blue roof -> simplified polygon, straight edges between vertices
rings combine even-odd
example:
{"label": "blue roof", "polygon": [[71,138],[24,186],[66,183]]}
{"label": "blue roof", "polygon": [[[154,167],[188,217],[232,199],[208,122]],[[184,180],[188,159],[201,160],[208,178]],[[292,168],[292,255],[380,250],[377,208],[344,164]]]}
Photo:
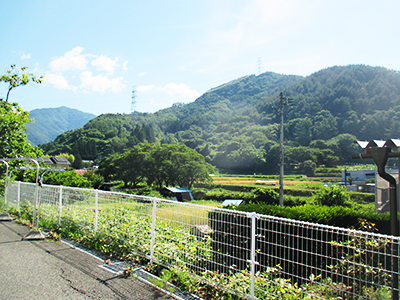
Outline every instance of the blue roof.
{"label": "blue roof", "polygon": [[239,205],[244,201],[240,199],[226,199],[222,204],[222,206],[234,205],[238,206]]}
{"label": "blue roof", "polygon": [[192,191],[188,189],[183,187],[182,188],[172,187],[167,187],[165,188],[174,193],[176,193],[190,192]]}

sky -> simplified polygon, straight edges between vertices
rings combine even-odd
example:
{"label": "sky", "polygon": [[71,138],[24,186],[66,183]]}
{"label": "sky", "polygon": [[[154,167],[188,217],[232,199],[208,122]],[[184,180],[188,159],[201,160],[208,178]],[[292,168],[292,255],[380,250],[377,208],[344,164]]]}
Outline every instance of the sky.
{"label": "sky", "polygon": [[[243,76],[265,72],[307,76],[322,69],[339,65],[362,64],[400,71],[400,1],[396,0],[220,0],[117,0],[111,1],[73,0],[65,1],[35,0],[26,1],[2,0],[0,4],[0,74],[4,74],[11,64],[28,67],[28,71],[44,78],[41,84],[32,83],[11,91],[9,101],[19,103],[22,109],[55,108],[64,106],[97,115],[109,113],[154,112],[178,102],[185,103],[191,102],[212,88]],[[0,97],[5,98],[9,85],[0,82]],[[131,99],[133,89],[136,96],[134,106]]]}

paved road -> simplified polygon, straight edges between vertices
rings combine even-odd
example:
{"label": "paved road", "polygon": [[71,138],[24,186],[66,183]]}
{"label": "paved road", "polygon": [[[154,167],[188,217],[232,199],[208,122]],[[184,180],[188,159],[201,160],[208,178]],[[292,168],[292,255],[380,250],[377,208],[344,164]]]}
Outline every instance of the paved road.
{"label": "paved road", "polygon": [[30,228],[11,222],[0,222],[0,299],[58,299],[72,299],[76,300],[83,299],[173,299],[172,297],[133,277],[126,278],[98,267],[104,262],[66,244],[50,241],[27,241],[22,239]]}

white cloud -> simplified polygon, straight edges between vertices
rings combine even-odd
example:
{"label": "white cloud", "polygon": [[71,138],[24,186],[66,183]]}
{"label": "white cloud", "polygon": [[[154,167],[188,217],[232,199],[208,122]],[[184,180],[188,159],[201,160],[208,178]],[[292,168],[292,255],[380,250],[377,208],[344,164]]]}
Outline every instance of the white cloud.
{"label": "white cloud", "polygon": [[91,62],[91,66],[92,65],[96,67],[98,71],[107,71],[109,75],[110,74],[113,74],[114,72],[115,67],[118,60],[118,58],[117,58],[114,60],[106,56],[102,55],[101,55]]}
{"label": "white cloud", "polygon": [[138,76],[143,76],[148,72],[142,72],[138,74],[140,75]]}
{"label": "white cloud", "polygon": [[137,91],[144,92],[152,90],[154,88],[154,84],[150,85],[138,86],[136,89]]}
{"label": "white cloud", "polygon": [[110,79],[108,77],[101,75],[93,76],[93,73],[89,71],[85,71],[80,74],[80,77],[82,84],[79,86],[83,88],[88,88],[94,91],[100,92],[103,93],[107,91],[108,90],[110,90],[114,92],[118,92],[122,90],[126,85],[122,83],[123,79],[123,77],[114,78]]}
{"label": "white cloud", "polygon": [[22,53],[21,57],[22,61],[24,59],[30,59],[31,58],[31,54],[29,52],[28,54]]}
{"label": "white cloud", "polygon": [[178,84],[171,82],[166,85],[162,88],[160,89],[162,90],[168,94],[179,98],[192,98],[190,99],[196,98],[200,96],[200,93],[193,89],[191,89],[185,84]]}
{"label": "white cloud", "polygon": [[49,73],[51,74],[46,74],[43,79],[43,81],[48,83],[52,84],[54,88],[64,90],[71,90],[76,91],[77,88],[75,86],[71,86],[69,85],[67,80],[63,75],[59,74]]}
{"label": "white cloud", "polygon": [[50,68],[55,72],[59,72],[71,70],[84,70],[86,69],[86,65],[88,62],[86,58],[86,57],[91,55],[85,55],[81,54],[84,48],[77,46],[70,51],[65,53],[63,56],[53,59],[50,63]]}
{"label": "white cloud", "polygon": [[122,63],[123,69],[124,71],[128,71],[127,64],[128,64],[128,60],[124,61],[123,65]]}

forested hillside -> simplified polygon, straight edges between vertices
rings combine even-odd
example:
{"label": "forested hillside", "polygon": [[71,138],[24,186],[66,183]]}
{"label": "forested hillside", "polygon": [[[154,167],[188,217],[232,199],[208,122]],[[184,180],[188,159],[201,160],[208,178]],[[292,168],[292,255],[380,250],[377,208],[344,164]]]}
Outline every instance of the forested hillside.
{"label": "forested hillside", "polygon": [[79,129],[61,134],[54,142],[43,145],[43,149],[49,154],[57,154],[63,152],[78,154],[84,159],[99,159],[114,153],[119,153],[141,142],[182,143],[202,154],[208,162],[217,167],[220,171],[251,173],[256,172],[273,173],[278,171],[279,142],[279,114],[276,108],[279,92],[292,99],[293,108],[285,108],[285,152],[288,172],[299,172],[312,174],[316,166],[321,165],[331,166],[351,161],[351,154],[359,150],[352,142],[356,139],[375,139],[398,138],[400,129],[400,73],[383,68],[360,65],[326,68],[307,77],[282,75],[269,72],[257,76],[253,75],[243,77],[210,90],[190,104],[176,104],[153,114],[139,113],[120,115],[103,115],[93,119]]}
{"label": "forested hillside", "polygon": [[35,145],[43,144],[54,140],[59,135],[69,130],[73,130],[81,127],[90,120],[96,117],[95,115],[88,113],[82,112],[78,110],[65,107],[61,107],[57,108],[36,109],[29,112],[29,117],[34,120],[32,123],[28,123],[27,126],[28,140]]}

